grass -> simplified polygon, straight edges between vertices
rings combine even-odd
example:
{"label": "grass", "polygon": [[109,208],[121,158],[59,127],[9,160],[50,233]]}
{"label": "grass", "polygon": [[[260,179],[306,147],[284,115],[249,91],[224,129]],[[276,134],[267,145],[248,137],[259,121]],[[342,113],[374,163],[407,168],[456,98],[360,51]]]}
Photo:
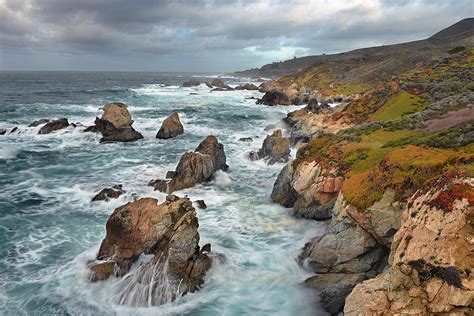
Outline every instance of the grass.
{"label": "grass", "polygon": [[370,86],[366,84],[348,84],[350,85],[345,85],[337,87],[332,91],[336,94],[348,95],[355,94],[360,94],[365,92],[370,89]]}
{"label": "grass", "polygon": [[384,121],[398,119],[404,115],[413,113],[421,111],[427,108],[427,104],[421,97],[411,94],[407,92],[401,92],[396,95],[391,97],[385,104],[370,117],[370,121]]}

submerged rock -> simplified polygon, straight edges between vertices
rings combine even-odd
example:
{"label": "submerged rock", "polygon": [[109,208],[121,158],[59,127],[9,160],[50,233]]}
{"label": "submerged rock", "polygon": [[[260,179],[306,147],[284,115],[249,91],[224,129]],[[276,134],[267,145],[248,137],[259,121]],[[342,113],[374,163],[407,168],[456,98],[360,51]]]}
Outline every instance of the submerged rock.
{"label": "submerged rock", "polygon": [[7,131],[6,129],[0,129],[0,135],[4,135],[8,132]]}
{"label": "submerged rock", "polygon": [[129,142],[144,138],[141,134],[132,128],[133,121],[129,112],[125,104],[116,102],[116,103],[107,104],[103,107],[104,112],[101,118],[96,118],[94,126],[87,127],[85,132],[99,132],[104,136],[100,139],[100,143],[109,142]]}
{"label": "submerged rock", "polygon": [[199,250],[198,218],[190,200],[173,196],[168,196],[165,202],[159,205],[157,200],[153,198],[143,198],[126,204],[114,210],[107,222],[107,232],[97,255],[97,262],[90,265],[91,273],[91,281],[98,281],[106,279],[112,275],[120,277],[128,273],[132,264],[136,262],[141,255],[154,255],[150,260],[141,262],[138,267],[122,280],[121,290],[117,298],[120,304],[128,304],[136,306],[158,305],[170,302],[180,296],[198,289],[203,282],[203,277],[211,265],[211,258],[205,253]]}
{"label": "submerged rock", "polygon": [[173,138],[179,135],[184,133],[184,129],[182,123],[181,125],[180,119],[178,113],[174,112],[172,114],[163,121],[162,125],[157,133],[156,138],[162,139],[166,139]]}
{"label": "submerged rock", "polygon": [[191,187],[199,183],[212,180],[216,171],[218,170],[227,171],[228,167],[224,150],[224,146],[219,142],[215,136],[210,135],[200,143],[194,152],[188,152],[182,155],[175,171],[169,174],[169,180],[154,180],[150,181],[149,185],[162,192],[171,193],[182,189]]}
{"label": "submerged rock", "polygon": [[269,164],[273,164],[279,162],[286,162],[289,160],[290,152],[290,143],[288,138],[282,136],[282,130],[275,130],[272,134],[267,136],[264,141],[261,149],[257,153],[253,152],[250,153],[249,156],[250,160],[265,159]]}
{"label": "submerged rock", "polygon": [[61,129],[67,128],[69,125],[69,123],[67,119],[66,118],[62,118],[57,120],[51,121],[47,123],[39,130],[38,134],[48,134]]}
{"label": "submerged rock", "polygon": [[115,199],[125,193],[123,189],[121,184],[117,185],[115,185],[109,188],[105,188],[103,189],[92,198],[92,201],[108,201],[111,199]]}
{"label": "submerged rock", "polygon": [[207,207],[207,206],[204,200],[196,200],[195,202],[198,208],[202,209],[206,209]]}
{"label": "submerged rock", "polygon": [[253,142],[253,139],[250,137],[245,137],[243,138],[239,138],[239,141],[244,142]]}

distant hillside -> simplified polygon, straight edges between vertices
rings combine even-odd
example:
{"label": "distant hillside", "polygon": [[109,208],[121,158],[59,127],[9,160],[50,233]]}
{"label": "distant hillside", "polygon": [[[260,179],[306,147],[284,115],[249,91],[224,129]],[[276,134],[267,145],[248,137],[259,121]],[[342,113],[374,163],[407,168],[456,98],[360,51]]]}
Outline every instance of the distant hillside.
{"label": "distant hillside", "polygon": [[232,74],[236,76],[259,78],[275,78],[299,72],[311,66],[320,66],[329,63],[334,63],[349,64],[346,66],[352,66],[356,63],[365,63],[367,59],[373,59],[379,57],[385,60],[390,59],[390,56],[396,59],[399,54],[405,55],[418,54],[422,52],[428,55],[439,55],[439,51],[446,50],[455,46],[461,46],[474,47],[474,18],[468,18],[462,20],[451,26],[435,34],[427,39],[404,43],[359,49],[348,52],[328,55],[308,56],[265,65],[259,68],[236,72]]}

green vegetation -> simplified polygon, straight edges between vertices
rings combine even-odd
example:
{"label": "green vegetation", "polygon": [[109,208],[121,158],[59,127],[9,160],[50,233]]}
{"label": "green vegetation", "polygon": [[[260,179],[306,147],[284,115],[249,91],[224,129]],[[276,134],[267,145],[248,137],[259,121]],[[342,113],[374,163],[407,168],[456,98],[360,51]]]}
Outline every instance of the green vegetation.
{"label": "green vegetation", "polygon": [[454,49],[448,50],[449,55],[450,54],[455,54],[463,51],[467,49],[466,48],[465,46],[458,46],[456,47],[452,48]]}
{"label": "green vegetation", "polygon": [[371,116],[370,120],[375,121],[383,121],[397,119],[404,115],[413,113],[421,111],[427,108],[427,103],[420,97],[416,95],[411,94],[407,92],[401,92],[396,95],[391,97],[386,104],[385,104]]}
{"label": "green vegetation", "polygon": [[346,85],[343,85],[335,88],[333,91],[334,94],[348,95],[355,94],[360,94],[365,92],[369,90],[370,86],[366,84],[350,84]]}

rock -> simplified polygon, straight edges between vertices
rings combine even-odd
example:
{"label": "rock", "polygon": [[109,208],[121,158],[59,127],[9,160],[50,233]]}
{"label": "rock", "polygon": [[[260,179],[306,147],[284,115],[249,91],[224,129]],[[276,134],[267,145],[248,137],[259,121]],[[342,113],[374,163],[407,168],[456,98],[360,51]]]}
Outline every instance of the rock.
{"label": "rock", "polygon": [[[168,196],[164,203],[157,205],[157,200],[153,198],[144,198],[126,204],[116,209],[108,219],[106,236],[101,245],[96,259],[111,262],[105,266],[101,262],[99,267],[92,265],[91,269],[94,273],[93,281],[103,280],[114,274],[119,277],[127,273],[134,262],[143,254],[154,255],[149,261],[143,260],[134,271],[121,281],[128,291],[120,291],[116,298],[121,304],[133,302],[135,306],[158,305],[171,302],[178,296],[197,290],[203,282],[203,277],[211,265],[211,258],[206,254],[199,251],[199,243],[198,222],[195,211],[189,199],[179,198],[175,196]],[[156,280],[150,284],[149,280]],[[112,261],[115,265],[112,270]]]}
{"label": "rock", "polygon": [[198,208],[202,209],[206,209],[207,207],[207,206],[204,200],[196,200],[195,202]]}
{"label": "rock", "polygon": [[265,93],[263,97],[261,99],[257,100],[256,104],[262,104],[271,106],[278,105],[291,105],[292,103],[290,99],[285,93],[278,91],[270,91]]}
{"label": "rock", "polygon": [[180,121],[178,113],[174,112],[171,115],[164,120],[161,127],[158,132],[156,136],[156,138],[162,139],[166,139],[173,138],[179,135],[184,133],[184,129],[183,126]]}
{"label": "rock", "polygon": [[6,129],[0,129],[0,135],[5,135],[7,131]]}
{"label": "rock", "polygon": [[271,195],[271,199],[272,201],[281,205],[285,207],[293,207],[298,197],[298,193],[294,189],[292,185],[291,176],[292,172],[291,161],[281,170],[274,184]]}
{"label": "rock", "polygon": [[61,129],[67,128],[69,125],[69,123],[67,119],[66,118],[62,118],[57,120],[51,121],[47,123],[39,130],[38,134],[48,134]]}
{"label": "rock", "polygon": [[272,80],[272,81],[263,82],[259,87],[259,91],[263,93],[275,90],[278,90],[280,87],[278,83],[278,82]]}
{"label": "rock", "polygon": [[112,186],[114,187],[109,188],[105,188],[103,189],[93,197],[92,201],[108,201],[111,199],[115,199],[119,197],[121,195],[125,193],[125,192],[122,188],[121,184],[117,185]]}
{"label": "rock", "polygon": [[218,88],[222,88],[226,89],[230,88],[229,86],[225,84],[223,80],[219,79],[214,79],[211,83],[211,85]]}
{"label": "rock", "polygon": [[125,104],[116,102],[117,103],[106,104],[103,109],[104,113],[101,118],[96,118],[94,127],[93,125],[85,129],[85,132],[99,132],[104,136],[100,139],[99,143],[114,142],[129,142],[144,138],[143,136],[132,127],[133,121],[129,112]]}
{"label": "rock", "polygon": [[200,143],[194,152],[188,152],[182,155],[174,173],[170,174],[172,180],[154,180],[150,181],[149,185],[160,191],[169,193],[186,188],[188,188],[202,182],[206,182],[212,180],[216,171],[218,170],[227,171],[228,167],[224,150],[224,146],[219,142],[215,136],[210,135]]}
{"label": "rock", "polygon": [[28,125],[28,127],[36,127],[40,125],[48,123],[51,120],[47,119],[40,119],[38,120],[37,120]]}
{"label": "rock", "polygon": [[211,89],[211,92],[215,92],[226,91],[231,91],[231,89],[223,88],[215,88]]}
{"label": "rock", "polygon": [[94,263],[89,267],[91,271],[90,278],[88,279],[92,282],[96,282],[105,280],[111,276],[112,275],[114,275],[117,270],[116,262],[112,261],[108,261],[100,262],[101,261]]}
{"label": "rock", "polygon": [[188,80],[190,81],[185,81],[182,85],[182,87],[191,87],[198,86],[202,83],[200,81],[194,80]]}
{"label": "rock", "polygon": [[114,127],[118,129],[124,128],[131,127],[133,123],[133,121],[129,112],[126,105],[122,103],[118,102],[113,103],[105,104],[103,108],[104,113],[100,119],[105,120],[113,124]]}
{"label": "rock", "polygon": [[472,239],[472,217],[474,213],[473,180],[462,176],[448,175],[439,178],[412,196],[402,215],[402,224],[392,241],[388,268],[381,274],[356,286],[346,299],[344,311],[348,315],[375,314],[413,314],[424,315],[440,313],[461,315],[472,314],[472,306],[474,299],[474,281],[471,273],[473,266],[472,254],[474,250]]}
{"label": "rock", "polygon": [[264,141],[262,147],[258,152],[258,159],[266,159],[269,164],[273,164],[277,162],[286,162],[289,160],[290,150],[290,143],[288,138],[282,136],[282,130],[275,130],[272,134],[267,136]]}
{"label": "rock", "polygon": [[253,139],[250,137],[246,137],[244,138],[239,138],[239,141],[244,142],[253,142]]}
{"label": "rock", "polygon": [[319,114],[325,112],[326,114],[329,108],[330,110],[330,107],[328,103],[323,103],[319,104],[317,100],[318,99],[313,98],[309,100],[307,106],[303,109],[310,112],[314,114]]}
{"label": "rock", "polygon": [[256,85],[249,83],[245,83],[247,84],[238,85],[240,86],[235,87],[235,90],[259,90],[259,89]]}
{"label": "rock", "polygon": [[19,128],[18,127],[14,127],[10,130],[9,134],[11,134],[19,131]]}
{"label": "rock", "polygon": [[330,313],[334,315],[339,313],[344,308],[345,298],[358,283],[362,282],[366,278],[364,273],[347,274],[343,273],[329,273],[327,274],[318,274],[305,280],[304,284],[308,287],[317,290],[320,300],[321,305]]}

